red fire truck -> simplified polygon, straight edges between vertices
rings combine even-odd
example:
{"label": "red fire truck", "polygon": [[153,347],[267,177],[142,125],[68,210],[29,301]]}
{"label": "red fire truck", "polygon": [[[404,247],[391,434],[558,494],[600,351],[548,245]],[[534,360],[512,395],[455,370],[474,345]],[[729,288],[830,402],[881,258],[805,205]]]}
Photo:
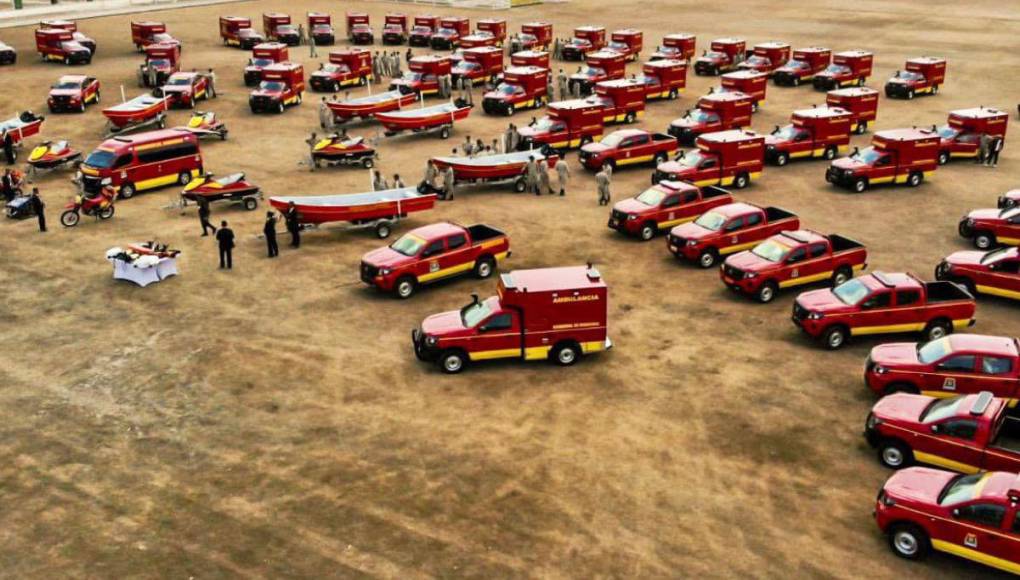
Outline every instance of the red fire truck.
{"label": "red fire truck", "polygon": [[752,113],[753,100],[750,96],[736,92],[712,93],[700,98],[695,109],[687,111],[684,116],[671,122],[668,132],[676,138],[679,142],[687,144],[693,143],[698,136],[702,134],[741,128],[750,125]]}
{"label": "red fire truck", "polygon": [[589,26],[575,27],[573,36],[562,48],[562,60],[580,61],[584,59],[590,53],[598,51],[604,47],[606,43],[606,32],[604,27],[600,26]]}
{"label": "red fire truck", "polygon": [[413,21],[414,25],[408,37],[408,45],[418,47],[429,47],[432,36],[438,28],[439,20],[439,16],[429,15],[414,16]]}
{"label": "red fire truck", "polygon": [[1020,343],[1016,338],[967,334],[954,334],[926,343],[891,343],[874,347],[866,360],[864,378],[866,386],[876,394],[885,395],[901,392],[938,397],[945,397],[989,391],[997,397],[1008,399],[1012,408],[1020,398]]}
{"label": "red fire truck", "polygon": [[800,230],[800,220],[796,215],[776,207],[760,207],[745,203],[730,203],[709,210],[692,222],[674,227],[671,231],[667,243],[669,251],[677,258],[696,261],[699,266],[706,269],[715,266],[721,257],[754,247],[759,243],[782,232]]}
{"label": "red fire truck", "polygon": [[496,272],[499,262],[510,256],[510,240],[503,232],[483,224],[464,227],[446,222],[441,222],[412,230],[388,246],[374,250],[364,255],[361,261],[360,272],[362,281],[382,291],[389,292],[402,299],[410,298],[421,286],[467,273],[473,273],[477,278],[486,279]]}
{"label": "red fire truck", "polygon": [[768,41],[770,42],[760,43],[755,45],[750,56],[744,61],[739,64],[739,68],[749,70],[766,73],[770,76],[775,70],[785,65],[790,58],[791,47],[788,43],[779,41]]}
{"label": "red fire truck", "polygon": [[622,129],[605,136],[599,143],[590,143],[583,146],[579,155],[579,160],[586,169],[596,171],[602,168],[611,168],[649,162],[657,165],[669,159],[669,155],[677,150],[677,144],[675,139],[665,133],[653,133],[640,129]]}
{"label": "red fire truck", "polygon": [[885,483],[876,500],[874,513],[879,529],[887,535],[890,547],[897,556],[912,560],[922,560],[934,549],[1014,573],[1020,572],[1020,534],[1017,530],[1016,506],[1020,501],[1020,478],[1016,473],[996,472],[958,476],[950,472],[920,467],[912,467],[896,473]]}
{"label": "red fire truck", "polygon": [[660,59],[647,62],[642,65],[642,75],[638,78],[645,85],[645,100],[667,99],[674,100],[685,90],[687,78],[687,62],[682,60]]}
{"label": "red fire truck", "polygon": [[759,106],[765,102],[767,89],[768,73],[751,70],[739,70],[733,72],[722,74],[720,92],[735,92],[744,94],[752,98],[751,112],[757,112]]}
{"label": "red fire truck", "polygon": [[682,152],[677,159],[658,165],[652,178],[654,183],[665,180],[680,180],[687,181],[699,186],[716,185],[725,187],[731,185],[737,189],[743,189],[760,176],[764,163],[765,137],[751,131],[743,130],[729,130],[700,135],[696,141],[697,149],[688,153]]}
{"label": "red fire truck", "polygon": [[580,99],[550,103],[547,108],[547,114],[532,125],[519,129],[522,139],[518,149],[525,150],[546,146],[559,151],[580,147],[595,140],[601,139],[603,131],[603,114],[601,105]]}
{"label": "red fire truck", "polygon": [[262,14],[263,26],[263,31],[267,39],[272,41],[281,42],[290,46],[297,46],[300,42],[300,35],[298,30],[291,22],[291,17],[286,14],[272,12]]}
{"label": "red fire truck", "polygon": [[382,33],[382,43],[388,45],[403,45],[408,39],[408,19],[406,14],[400,13],[389,13],[385,15],[384,26]]}
{"label": "red fire truck", "polygon": [[307,13],[307,22],[309,35],[317,46],[330,46],[335,44],[335,31],[332,25],[331,15],[325,13],[313,12]]}
{"label": "red fire truck", "polygon": [[734,38],[722,38],[711,41],[710,50],[705,52],[695,60],[694,68],[697,75],[710,76],[716,76],[724,72],[728,72],[735,69],[744,58],[745,54],[746,40]]}
{"label": "red fire truck", "polygon": [[[144,48],[145,60],[139,67],[137,76],[139,86],[157,87],[165,83],[169,76],[180,70],[180,45],[148,45]],[[155,85],[150,80],[150,70],[155,70]]]}
{"label": "red fire truck", "polygon": [[67,20],[61,20],[42,20],[40,23],[40,29],[60,29],[68,31],[72,33],[72,39],[88,49],[94,56],[97,49],[97,44],[95,40],[78,30],[76,22]]}
{"label": "red fire truck", "polygon": [[140,22],[131,22],[131,27],[132,41],[135,45],[137,50],[141,51],[146,45],[153,44],[180,44],[180,41],[167,34],[165,23],[153,21],[144,21]]}
{"label": "red fire truck", "polygon": [[710,186],[703,188],[682,181],[661,181],[635,197],[622,200],[614,205],[609,218],[608,227],[622,233],[638,237],[644,241],[651,240],[659,231],[692,221],[711,209],[733,203],[733,198],[729,191],[721,188]]}
{"label": "red fire truck", "polygon": [[590,102],[598,102],[603,108],[603,118],[605,124],[623,123],[632,123],[644,115],[646,85],[639,79],[618,79],[616,80],[598,82],[595,86],[595,94],[587,98]]}
{"label": "red fire truck", "polygon": [[262,70],[262,80],[257,89],[252,92],[249,98],[249,106],[253,113],[273,111],[282,114],[286,106],[297,105],[301,103],[305,87],[303,66],[296,63],[284,62],[271,65]]}
{"label": "red fire truck", "polygon": [[970,212],[959,222],[958,229],[961,236],[972,240],[975,247],[981,250],[986,250],[998,245],[1020,246],[1020,207],[1008,207],[1003,209],[996,208],[988,209],[978,209]]}
{"label": "red fire truck", "polygon": [[240,30],[250,30],[252,26],[251,19],[246,17],[230,16],[220,16],[219,21],[220,36],[224,45],[241,47],[241,41]]}
{"label": "red fire truck", "polygon": [[256,86],[262,79],[262,69],[275,63],[286,62],[289,58],[289,50],[286,44],[275,42],[268,42],[256,45],[252,50],[252,56],[244,70],[244,82],[246,86]]}
{"label": "red fire truck", "polygon": [[105,187],[112,187],[125,199],[134,196],[136,192],[174,184],[186,185],[194,178],[203,174],[203,164],[197,136],[185,130],[163,129],[108,139],[100,144],[85,160],[81,166],[84,190],[94,193],[99,192]]}
{"label": "red fire truck", "polygon": [[848,188],[859,193],[876,184],[890,183],[905,184],[915,188],[938,167],[939,136],[936,132],[916,129],[897,129],[877,132],[874,136],[871,147],[855,151],[850,156],[834,160],[826,172],[826,179],[829,183]]}
{"label": "red fire truck", "polygon": [[879,94],[877,90],[865,87],[830,90],[825,97],[827,106],[841,108],[850,112],[852,116],[851,129],[855,134],[862,134],[866,132],[869,124],[877,118],[878,98]]}
{"label": "red fire truck", "polygon": [[477,31],[481,33],[487,33],[496,40],[495,46],[503,47],[507,34],[507,23],[505,19],[497,18],[485,18],[477,21],[476,24]]}
{"label": "red fire truck", "polygon": [[38,53],[47,61],[55,61],[67,64],[90,64],[93,52],[73,39],[73,32],[61,29],[44,29],[35,30],[35,38]]}
{"label": "red fire truck", "polygon": [[490,45],[485,47],[467,48],[463,50],[463,58],[451,70],[451,75],[455,85],[463,77],[468,78],[474,85],[491,81],[503,72],[503,50]]}
{"label": "red fire truck", "polygon": [[469,35],[470,31],[470,23],[468,18],[460,17],[445,17],[440,20],[440,27],[432,36],[430,42],[431,47],[436,50],[453,50],[458,47],[462,37]]}
{"label": "red fire truck", "polygon": [[390,85],[390,90],[399,90],[403,93],[417,93],[422,96],[434,94],[438,94],[439,90],[438,76],[452,73],[451,62],[449,55],[421,55],[412,57],[408,66],[409,70],[401,78],[393,80]]}
{"label": "red fire truck", "polygon": [[920,57],[906,60],[905,69],[899,71],[885,84],[885,93],[887,97],[912,99],[916,94],[937,94],[945,79],[946,59],[939,57]]}
{"label": "red fire truck", "polygon": [[521,25],[521,34],[518,38],[532,50],[542,50],[547,51],[553,39],[553,27],[551,23],[547,22],[529,22]]}
{"label": "red fire truck", "polygon": [[935,273],[937,280],[948,280],[962,285],[973,294],[981,293],[1020,301],[1020,250],[1014,247],[985,251],[964,251],[956,252],[948,256],[936,267]]}
{"label": "red fire truck", "polygon": [[586,59],[586,67],[580,72],[571,75],[569,79],[570,86],[575,94],[590,94],[595,84],[601,81],[623,78],[626,72],[626,59],[625,55],[610,50],[602,50],[589,54]]}
{"label": "red fire truck", "polygon": [[799,295],[793,306],[793,322],[811,337],[819,339],[828,349],[839,349],[850,336],[914,332],[921,332],[929,341],[941,338],[957,330],[973,325],[976,306],[973,296],[960,286],[949,282],[924,282],[912,274],[877,272],[853,279],[830,289],[810,291]]}
{"label": "red fire truck", "polygon": [[541,108],[547,100],[549,69],[530,66],[524,67],[512,66],[504,72],[503,81],[493,90],[484,94],[482,106],[485,113],[512,116],[518,108]]}
{"label": "red fire truck", "polygon": [[856,85],[863,86],[867,79],[871,75],[873,66],[873,53],[862,50],[853,50],[834,53],[831,64],[824,70],[815,75],[812,85],[818,90],[828,91],[834,89]]}
{"label": "red fire truck", "polygon": [[369,49],[358,47],[331,51],[329,55],[329,64],[321,65],[321,68],[310,75],[309,83],[314,91],[337,92],[342,87],[355,85],[364,86],[372,77],[372,56]]}
{"label": "red fire truck", "polygon": [[826,281],[836,287],[850,280],[855,272],[866,268],[867,250],[863,245],[853,240],[835,234],[826,236],[810,230],[782,231],[747,251],[740,252],[727,258],[720,270],[720,278],[729,289],[764,303],[772,302],[780,289]]}
{"label": "red fire truck", "polygon": [[643,33],[635,29],[624,29],[611,32],[610,41],[605,48],[623,54],[628,62],[637,60],[643,47]]}
{"label": "red fire truck", "polygon": [[550,57],[549,52],[532,50],[526,50],[513,53],[510,58],[511,66],[518,67],[523,67],[532,66],[545,69],[550,69]]}
{"label": "red fire truck", "polygon": [[941,140],[938,161],[940,165],[947,163],[952,158],[973,158],[978,155],[981,134],[1004,138],[1008,125],[1008,113],[993,108],[977,107],[979,108],[963,109],[950,112],[947,124],[938,129],[938,133]]}
{"label": "red fire truck", "polygon": [[607,350],[613,346],[607,334],[608,290],[598,270],[590,266],[517,270],[500,276],[497,295],[480,301],[475,295],[472,302],[461,309],[429,316],[412,333],[414,352],[420,360],[437,363],[443,373],[459,373],[471,362],[494,359],[511,358],[526,360],[549,360],[562,366],[572,365],[583,355]]}
{"label": "red fire truck", "polygon": [[792,58],[783,66],[773,71],[773,80],[777,85],[798,86],[802,83],[812,81],[815,75],[826,69],[831,61],[831,49],[819,47],[810,47],[795,50]]}
{"label": "red fire truck", "polygon": [[696,50],[696,36],[692,34],[682,33],[673,33],[663,37],[662,43],[650,57],[650,61],[665,60],[681,60],[688,62],[694,57]]}
{"label": "red fire truck", "polygon": [[807,158],[821,158],[832,160],[840,153],[844,153],[849,146],[851,117],[849,112],[839,108],[818,107],[794,111],[791,117],[791,123],[781,128],[777,126],[770,136],[766,138],[766,160],[780,166],[785,166],[790,159]]}

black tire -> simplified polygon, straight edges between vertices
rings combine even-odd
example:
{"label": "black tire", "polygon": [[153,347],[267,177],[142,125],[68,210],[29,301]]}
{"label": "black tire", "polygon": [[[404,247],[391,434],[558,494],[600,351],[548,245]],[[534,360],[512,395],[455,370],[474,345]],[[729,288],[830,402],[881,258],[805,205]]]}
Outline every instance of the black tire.
{"label": "black tire", "polygon": [[130,182],[126,182],[121,185],[119,191],[119,197],[125,199],[129,199],[134,196],[138,192],[134,184]]}
{"label": "black tire", "polygon": [[631,124],[635,122],[637,118],[635,113],[633,112],[628,112],[627,114],[626,112],[624,119],[624,123],[629,124]]}
{"label": "black tire", "polygon": [[505,115],[509,117],[509,116],[513,116],[515,112],[515,105],[512,103],[508,103],[508,104],[505,111]]}
{"label": "black tire", "polygon": [[83,98],[80,104],[78,112],[81,113],[85,113],[86,109],[86,104]]}
{"label": "black tire", "polygon": [[765,304],[772,302],[775,298],[778,291],[778,287],[774,281],[765,281],[759,288],[759,289],[755,295],[756,300],[760,303]]}
{"label": "black tire", "polygon": [[897,523],[889,527],[888,539],[890,547],[895,555],[904,559],[917,561],[925,559],[931,552],[931,542],[927,532],[915,524],[909,523]]}
{"label": "black tire", "polygon": [[787,165],[789,161],[789,154],[785,152],[781,152],[776,155],[775,161],[776,165],[781,167]]}
{"label": "black tire", "polygon": [[257,199],[253,197],[246,197],[242,202],[244,209],[248,211],[253,211],[257,209],[258,203]]}
{"label": "black tire", "polygon": [[276,113],[279,114],[283,114],[285,109],[283,102],[278,100]]}
{"label": "black tire", "polygon": [[906,95],[907,100],[911,100],[915,97],[915,93],[913,89],[909,89]]}
{"label": "black tire", "polygon": [[560,366],[570,366],[576,363],[581,355],[581,348],[574,342],[569,342],[556,345],[550,352],[550,356],[551,360]]}
{"label": "black tire", "polygon": [[835,287],[848,281],[853,278],[853,271],[851,267],[843,266],[836,269],[831,278],[832,287]]}
{"label": "black tire", "polygon": [[523,193],[527,188],[527,183],[525,177],[520,177],[514,181],[514,185],[513,188],[515,192],[519,193]]}
{"label": "black tire", "polygon": [[186,186],[192,180],[192,176],[190,172],[186,171],[181,171],[178,176],[178,184],[182,186]]}
{"label": "black tire", "polygon": [[393,292],[395,296],[401,299],[408,299],[415,294],[417,287],[417,282],[412,276],[403,276],[396,281],[393,287]]}
{"label": "black tire", "polygon": [[940,151],[937,160],[938,165],[943,165],[947,164],[950,158],[950,153],[947,151]]}
{"label": "black tire", "polygon": [[796,87],[800,85],[801,81],[800,77],[795,75],[792,79],[792,86]]}
{"label": "black tire", "polygon": [[973,243],[975,247],[981,250],[987,250],[996,245],[996,239],[994,235],[988,232],[978,232],[974,234]]}
{"label": "black tire", "polygon": [[910,466],[914,462],[913,454],[910,448],[901,441],[893,439],[888,439],[879,443],[877,454],[879,460],[885,467],[896,470]]}
{"label": "black tire", "polygon": [[457,350],[443,352],[437,360],[437,364],[442,372],[446,374],[456,374],[462,372],[468,363],[468,358],[464,352]]}
{"label": "black tire", "polygon": [[361,160],[361,166],[365,169],[370,169],[374,167],[374,161],[372,157],[366,157]]}
{"label": "black tire", "polygon": [[853,183],[852,187],[853,191],[857,193],[862,193],[868,189],[868,182],[866,178],[859,178]]}
{"label": "black tire", "polygon": [[449,138],[451,133],[451,130],[449,126],[443,126],[440,130],[440,131],[439,135],[441,139],[445,140]]}
{"label": "black tire", "polygon": [[714,248],[707,248],[701,252],[698,258],[698,265],[702,268],[707,269],[716,265],[720,257],[719,252]]}
{"label": "black tire", "polygon": [[829,350],[837,350],[844,346],[849,336],[849,333],[846,327],[839,325],[826,329],[821,336],[824,346]]}
{"label": "black tire", "polygon": [[930,321],[924,330],[924,335],[927,341],[934,341],[949,335],[953,332],[952,322],[946,319],[942,318]]}
{"label": "black tire", "polygon": [[331,92],[335,93],[340,91],[340,86],[338,82],[334,81],[332,84],[332,88]]}
{"label": "black tire", "polygon": [[920,185],[923,181],[923,173],[917,172],[913,172],[908,176],[907,185],[911,187],[916,187]]}
{"label": "black tire", "polygon": [[378,223],[375,227],[375,235],[380,239],[384,239],[389,237],[392,231],[389,223],[384,222]]}
{"label": "black tire", "polygon": [[677,90],[678,89],[671,89],[668,94],[668,99],[671,100],[675,100],[677,99],[679,94]]}
{"label": "black tire", "polygon": [[864,134],[867,130],[867,122],[861,121],[862,122],[858,122],[858,124],[856,128],[855,133],[859,135]]}
{"label": "black tire", "polygon": [[100,220],[107,220],[113,217],[115,212],[115,208],[112,204],[105,208],[101,208],[97,214]]}
{"label": "black tire", "polygon": [[496,263],[493,257],[489,256],[483,256],[476,261],[473,270],[475,277],[481,279],[486,279],[492,276],[496,269]]}
{"label": "black tire", "polygon": [[67,210],[61,214],[60,219],[61,224],[66,227],[74,227],[79,223],[80,219],[80,215],[77,211],[73,210]]}
{"label": "black tire", "polygon": [[733,183],[735,189],[742,189],[746,188],[750,184],[750,180],[749,176],[745,173],[741,173],[736,176]]}
{"label": "black tire", "polygon": [[655,237],[657,230],[657,225],[653,222],[645,222],[641,227],[639,231],[639,236],[642,241],[648,241]]}
{"label": "black tire", "polygon": [[654,164],[657,168],[657,166],[668,161],[668,154],[664,152],[660,152],[655,155],[654,160]]}
{"label": "black tire", "polygon": [[826,160],[832,160],[836,158],[837,152],[837,148],[831,146],[827,148],[826,147],[823,157]]}

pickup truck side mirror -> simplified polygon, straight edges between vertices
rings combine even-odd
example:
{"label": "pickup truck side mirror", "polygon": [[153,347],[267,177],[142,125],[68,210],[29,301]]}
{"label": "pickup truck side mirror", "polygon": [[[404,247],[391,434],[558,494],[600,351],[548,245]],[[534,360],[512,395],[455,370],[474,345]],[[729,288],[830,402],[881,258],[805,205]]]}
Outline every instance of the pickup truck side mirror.
{"label": "pickup truck side mirror", "polygon": [[940,432],[940,425],[932,425],[931,428],[931,432],[936,434]]}
{"label": "pickup truck side mirror", "polygon": [[957,509],[953,509],[951,513],[954,518],[958,518],[960,515],[960,511],[957,507]]}
{"label": "pickup truck side mirror", "polygon": [[778,125],[775,125],[773,130],[771,134],[775,134],[779,132],[780,128]]}

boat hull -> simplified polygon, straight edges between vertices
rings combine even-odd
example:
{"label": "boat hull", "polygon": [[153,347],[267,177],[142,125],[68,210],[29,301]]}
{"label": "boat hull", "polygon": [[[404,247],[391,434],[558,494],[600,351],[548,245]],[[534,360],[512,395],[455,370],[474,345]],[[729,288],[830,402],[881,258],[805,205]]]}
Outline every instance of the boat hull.
{"label": "boat hull", "polygon": [[378,113],[400,110],[416,102],[417,98],[416,94],[402,94],[398,91],[390,91],[387,95],[392,93],[391,97],[383,100],[370,100],[370,97],[336,102],[327,101],[327,105],[337,118],[345,120],[356,118],[369,118]]}
{"label": "boat hull", "polygon": [[386,129],[392,132],[410,130],[414,131],[438,127],[445,125],[451,125],[455,122],[464,119],[470,114],[471,107],[467,106],[447,111],[435,111],[431,108],[421,109],[419,114],[412,114],[408,111],[402,111],[398,113],[382,113],[375,115],[376,120],[380,122]]}
{"label": "boat hull", "polygon": [[290,202],[294,203],[300,216],[300,222],[304,224],[323,224],[333,222],[343,222],[360,223],[382,219],[396,219],[415,212],[428,210],[434,207],[437,196],[433,194],[420,194],[413,188],[400,189],[358,194],[322,196],[277,196],[269,198],[269,203],[280,212],[286,211]]}

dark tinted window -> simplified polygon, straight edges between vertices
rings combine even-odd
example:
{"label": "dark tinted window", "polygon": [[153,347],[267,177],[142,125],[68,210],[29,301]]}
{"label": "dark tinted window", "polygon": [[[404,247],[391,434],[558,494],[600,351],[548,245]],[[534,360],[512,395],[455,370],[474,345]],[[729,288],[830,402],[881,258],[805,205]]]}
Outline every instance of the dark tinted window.
{"label": "dark tinted window", "polygon": [[788,258],[788,263],[795,263],[804,260],[807,256],[807,248],[801,247],[796,249],[791,252]]}
{"label": "dark tinted window", "polygon": [[823,243],[818,243],[810,246],[809,251],[809,258],[816,258],[822,256],[825,252],[827,246]]}
{"label": "dark tinted window", "polygon": [[488,322],[487,321],[481,329],[489,331],[498,330],[504,330],[512,328],[512,316],[508,313],[493,316]]}
{"label": "dark tinted window", "polygon": [[438,240],[431,243],[427,246],[423,252],[422,256],[427,257],[438,254],[442,252],[444,247],[443,240]]}
{"label": "dark tinted window", "polygon": [[982,372],[986,374],[1001,374],[1010,372],[1012,369],[1012,360],[1004,357],[996,357],[984,356],[982,364]]}
{"label": "dark tinted window", "polygon": [[754,226],[759,224],[762,220],[762,214],[755,213],[747,216],[746,218],[746,222],[748,226]]}
{"label": "dark tinted window", "polygon": [[449,238],[448,245],[448,250],[453,250],[461,247],[466,244],[466,239],[465,235],[461,234],[457,234]]}
{"label": "dark tinted window", "polygon": [[197,154],[199,149],[192,143],[185,142],[138,152],[138,158],[140,163],[148,163],[159,162]]}
{"label": "dark tinted window", "polygon": [[902,306],[916,303],[920,298],[920,292],[915,290],[897,291],[897,305]]}
{"label": "dark tinted window", "polygon": [[684,203],[688,203],[696,201],[698,197],[698,191],[690,191],[685,195],[684,199]]}
{"label": "dark tinted window", "polygon": [[668,196],[663,202],[662,205],[663,208],[668,208],[677,206],[680,202],[680,199],[679,195]]}
{"label": "dark tinted window", "polygon": [[997,265],[994,269],[995,271],[1005,273],[1011,273],[1015,274],[1020,272],[1020,262],[1016,261],[1004,261]]}
{"label": "dark tinted window", "polygon": [[958,372],[974,372],[975,356],[973,355],[957,355],[949,358],[938,364],[938,370]]}
{"label": "dark tinted window", "polygon": [[887,307],[890,305],[891,292],[883,292],[881,293],[876,293],[866,300],[862,305],[862,309],[873,309]]}
{"label": "dark tinted window", "polygon": [[1012,528],[1013,533],[1020,534],[1020,510],[1018,510],[1016,514]]}
{"label": "dark tinted window", "polygon": [[1003,506],[992,504],[973,504],[959,509],[958,519],[994,528],[1000,528],[1005,514],[1006,508]]}
{"label": "dark tinted window", "polygon": [[952,420],[941,424],[939,432],[945,435],[967,440],[972,440],[976,434],[977,428],[977,422],[972,420]]}
{"label": "dark tinted window", "polygon": [[712,168],[716,166],[716,160],[714,159],[706,159],[700,164],[699,169],[703,169]]}
{"label": "dark tinted window", "polygon": [[730,231],[734,231],[741,228],[744,222],[744,218],[735,218],[725,226],[725,231],[729,232]]}
{"label": "dark tinted window", "polygon": [[116,160],[113,165],[114,168],[120,168],[125,166],[132,162],[133,158],[132,154],[128,153],[120,156]]}

